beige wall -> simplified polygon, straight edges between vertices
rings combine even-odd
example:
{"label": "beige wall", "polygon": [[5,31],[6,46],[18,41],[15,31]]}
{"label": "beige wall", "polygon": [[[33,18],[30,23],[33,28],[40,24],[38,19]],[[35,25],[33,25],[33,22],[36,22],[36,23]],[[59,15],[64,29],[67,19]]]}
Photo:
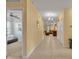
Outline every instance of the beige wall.
{"label": "beige wall", "polygon": [[44,32],[43,27],[43,22],[42,18],[39,13],[39,12],[35,7],[30,0],[27,0],[27,53],[28,53],[34,49],[42,39],[43,35],[43,30]]}
{"label": "beige wall", "polygon": [[72,21],[72,11],[69,7],[68,9],[65,9],[64,12],[64,38],[65,40],[64,41],[65,47],[69,47],[69,40],[68,39],[72,37],[72,27],[71,29]]}
{"label": "beige wall", "polygon": [[64,47],[69,47],[69,40],[68,39],[72,37],[72,28],[70,27],[72,24],[72,12],[71,8],[67,8],[65,9],[60,13],[58,17],[59,21],[61,21],[61,20],[64,16]]}
{"label": "beige wall", "polygon": [[43,33],[43,23],[42,18],[39,12],[32,3],[31,0],[22,0],[22,2],[7,2],[7,10],[10,9],[22,9],[23,11],[23,47],[24,51],[23,49],[24,55],[26,55],[32,51],[38,44],[42,39],[43,36],[44,38]]}

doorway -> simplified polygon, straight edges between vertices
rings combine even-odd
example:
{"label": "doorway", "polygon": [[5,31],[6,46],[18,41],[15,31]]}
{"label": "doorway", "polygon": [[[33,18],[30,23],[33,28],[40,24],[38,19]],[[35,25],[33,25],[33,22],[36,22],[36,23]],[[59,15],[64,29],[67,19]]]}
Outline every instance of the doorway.
{"label": "doorway", "polygon": [[22,22],[22,18],[23,14],[22,16],[23,12],[21,9],[8,9],[7,12],[7,33],[6,31],[7,35],[7,41],[6,39],[7,43],[7,57],[18,57],[22,56],[23,52],[23,47],[22,49],[23,43],[23,36],[22,32],[23,34]]}

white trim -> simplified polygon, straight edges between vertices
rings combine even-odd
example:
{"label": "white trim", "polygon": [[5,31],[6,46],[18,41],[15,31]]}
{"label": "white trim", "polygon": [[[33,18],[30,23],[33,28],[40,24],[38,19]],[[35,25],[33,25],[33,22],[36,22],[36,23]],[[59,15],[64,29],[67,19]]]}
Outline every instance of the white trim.
{"label": "white trim", "polygon": [[26,58],[29,58],[34,51],[35,51],[36,47],[32,49],[29,54],[27,54]]}

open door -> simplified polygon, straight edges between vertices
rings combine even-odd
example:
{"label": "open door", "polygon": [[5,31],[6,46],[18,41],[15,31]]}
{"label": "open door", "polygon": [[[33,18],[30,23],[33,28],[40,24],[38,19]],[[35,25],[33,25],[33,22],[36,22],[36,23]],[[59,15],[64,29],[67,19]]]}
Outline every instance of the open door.
{"label": "open door", "polygon": [[7,41],[6,39],[7,43],[7,57],[11,57],[11,56],[15,57],[22,56],[22,52],[23,48],[22,50],[23,37],[22,30],[23,32],[22,23],[22,10],[20,9],[8,9],[7,12]]}

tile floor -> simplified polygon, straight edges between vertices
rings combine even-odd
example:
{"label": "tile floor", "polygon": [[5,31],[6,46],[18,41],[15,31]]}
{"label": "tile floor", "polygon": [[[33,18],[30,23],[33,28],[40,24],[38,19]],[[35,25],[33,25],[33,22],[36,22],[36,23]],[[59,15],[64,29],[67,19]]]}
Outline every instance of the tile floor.
{"label": "tile floor", "polygon": [[50,36],[51,37],[46,37],[46,39],[42,41],[42,42],[36,49],[28,59],[72,59],[72,50],[67,48],[63,48],[61,44],[60,44],[56,38],[54,40],[54,37]]}
{"label": "tile floor", "polygon": [[[41,43],[31,55],[29,58],[26,59],[72,59],[72,50],[67,48],[62,47],[62,45],[58,42],[56,38],[54,40],[54,37],[50,36],[49,36],[45,37],[45,38]],[[20,57],[14,57],[8,56],[7,59],[23,59]]]}
{"label": "tile floor", "polygon": [[22,51],[21,46],[19,42],[15,42],[15,43],[8,44],[7,47],[7,59],[23,59],[21,58],[22,54]]}

